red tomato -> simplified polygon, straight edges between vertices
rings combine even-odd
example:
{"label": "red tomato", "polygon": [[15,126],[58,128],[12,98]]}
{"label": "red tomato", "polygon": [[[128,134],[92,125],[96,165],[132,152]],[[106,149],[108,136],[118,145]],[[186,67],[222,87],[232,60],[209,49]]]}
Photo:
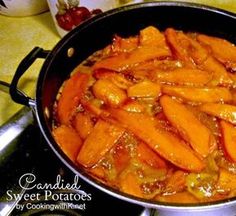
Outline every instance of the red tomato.
{"label": "red tomato", "polygon": [[70,14],[70,13],[67,12],[63,14],[56,14],[56,19],[58,23],[59,26],[63,29],[68,31],[72,30],[72,29],[74,25],[72,17]]}

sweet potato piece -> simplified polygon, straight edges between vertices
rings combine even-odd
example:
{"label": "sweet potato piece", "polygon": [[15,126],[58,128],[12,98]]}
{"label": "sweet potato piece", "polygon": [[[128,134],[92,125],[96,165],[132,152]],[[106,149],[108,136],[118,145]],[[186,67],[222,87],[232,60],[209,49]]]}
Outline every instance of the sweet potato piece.
{"label": "sweet potato piece", "polygon": [[61,124],[65,124],[69,126],[71,119],[76,112],[76,107],[78,106],[79,102],[82,98],[86,90],[89,79],[89,75],[88,74],[84,74],[77,72],[65,82],[65,85],[63,89],[60,97],[58,103],[57,111],[59,120]]}
{"label": "sweet potato piece", "polygon": [[138,47],[138,43],[139,43],[138,37],[132,37],[126,38],[122,38],[117,35],[113,38],[113,44],[112,42],[111,48],[112,52],[116,53],[125,52],[129,52],[137,48]]}
{"label": "sweet potato piece", "polygon": [[89,112],[97,116],[98,116],[103,112],[100,107],[96,102],[97,99],[89,100],[83,100],[85,99],[81,100],[81,103],[84,109]]}
{"label": "sweet potato piece", "polygon": [[[121,143],[116,144],[114,148],[113,154],[114,164],[116,171],[118,175],[127,167],[129,163],[131,158],[129,150]],[[122,141],[122,138],[121,139]]]}
{"label": "sweet potato piece", "polygon": [[97,79],[107,79],[109,80],[118,87],[122,89],[126,89],[133,85],[133,83],[129,80],[126,79],[123,74],[113,71],[106,69],[101,68],[94,71],[93,76]]}
{"label": "sweet potato piece", "polygon": [[79,134],[82,139],[84,139],[89,135],[92,130],[94,125],[92,121],[90,116],[86,113],[79,113],[77,114],[76,115],[74,119],[73,124],[73,125],[76,130]]}
{"label": "sweet potato piece", "polygon": [[221,120],[220,123],[221,128],[223,137],[224,150],[225,150],[227,154],[233,162],[236,162],[236,126],[233,125],[225,121]]}
{"label": "sweet potato piece", "polygon": [[223,65],[221,64],[215,59],[211,56],[209,56],[199,67],[203,70],[205,70],[211,72],[212,72],[213,77],[211,82],[208,84],[214,85],[212,86],[220,85],[227,86],[231,86],[233,85],[233,81],[230,76],[229,74]]}
{"label": "sweet potato piece", "polygon": [[185,189],[186,185],[186,177],[187,173],[186,173],[181,170],[178,170],[176,171],[169,177],[167,182],[166,185],[167,191],[165,192],[169,193],[173,193],[180,192],[184,189]]}
{"label": "sweet potato piece", "polygon": [[101,159],[102,159],[105,154],[111,149],[121,136],[123,134],[124,130],[124,129],[106,122],[102,120],[99,120],[95,125],[93,129],[84,142],[84,143],[77,157],[77,161],[85,167],[91,167],[97,163]]}
{"label": "sweet potato piece", "polygon": [[197,37],[197,40],[211,48],[213,56],[221,62],[226,65],[229,62],[235,62],[236,64],[236,46],[228,41],[224,39],[219,38],[205,35],[201,34],[200,33]]}
{"label": "sweet potato piece", "polygon": [[131,195],[143,198],[143,196],[142,191],[140,186],[138,177],[132,172],[128,172],[126,175],[122,175],[122,177],[120,179],[120,187],[122,191],[128,194],[132,194]]}
{"label": "sweet potato piece", "polygon": [[116,107],[124,103],[127,98],[126,94],[123,90],[119,88],[108,80],[104,79],[101,79],[97,81],[96,82],[93,86],[93,92],[95,96],[99,99],[103,100],[105,104],[108,104],[109,106]]}
{"label": "sweet potato piece", "polygon": [[203,103],[212,102],[219,102],[223,101],[224,102],[229,102],[233,100],[232,95],[228,88],[220,87],[197,87],[177,86],[172,86],[166,85],[162,87],[162,92],[171,96],[179,97],[187,101],[190,101]]}
{"label": "sweet potato piece", "polygon": [[190,144],[195,151],[203,157],[206,157],[210,152],[210,147],[213,146],[211,143],[216,141],[215,140],[210,130],[197,119],[194,114],[183,105],[170,97],[166,96],[162,96],[160,100],[161,105],[165,114],[167,118],[170,122],[180,133],[184,140],[185,140],[190,143]]}
{"label": "sweet potato piece", "polygon": [[202,111],[210,115],[212,115],[229,122],[233,124],[236,124],[236,106],[227,104],[209,103],[205,103],[207,104],[204,104],[199,107],[201,111]]}
{"label": "sweet potato piece", "polygon": [[185,65],[191,68],[195,68],[195,64],[200,64],[205,61],[208,55],[207,51],[196,41],[187,36],[182,32],[173,30],[175,29],[169,28],[165,31],[166,38],[172,50],[172,51],[176,57],[186,63],[185,64]]}
{"label": "sweet potato piece", "polygon": [[203,71],[198,69],[178,68],[178,69],[171,71],[157,71],[154,73],[154,77],[151,77],[155,80],[167,83],[170,83],[184,85],[197,86],[201,86],[207,84],[212,78],[212,73],[206,72],[208,71]]}
{"label": "sweet potato piece", "polygon": [[72,161],[76,161],[76,158],[79,151],[82,145],[82,141],[79,135],[74,129],[70,127],[65,125],[61,125],[61,126],[55,129],[53,129],[52,133],[56,141],[63,151]]}
{"label": "sweet potato piece", "polygon": [[230,192],[231,190],[235,190],[236,188],[236,175],[226,170],[221,168],[219,173],[219,178],[217,184],[218,189],[223,190],[226,192]]}
{"label": "sweet potato piece", "polygon": [[121,107],[123,108],[123,109],[129,112],[139,112],[137,113],[143,112],[145,111],[145,107],[138,102],[139,101],[132,100],[130,101],[129,101]]}
{"label": "sweet potato piece", "polygon": [[127,89],[127,93],[128,97],[151,97],[155,98],[159,96],[160,95],[161,89],[160,85],[152,82],[148,80],[145,80],[132,86]]}
{"label": "sweet potato piece", "polygon": [[155,46],[164,47],[168,50],[169,48],[166,43],[166,40],[164,34],[161,33],[156,27],[152,26],[148,26],[140,31],[139,39],[141,47],[142,46]]}
{"label": "sweet potato piece", "polygon": [[163,47],[159,47],[153,46],[152,47],[146,46],[141,46],[136,49],[128,53],[121,53],[117,55],[109,57],[95,63],[94,67],[93,65],[93,70],[100,68],[104,68],[113,70],[118,71],[122,71],[139,63],[149,60],[157,58],[162,58],[171,56],[171,54],[169,50]]}
{"label": "sweet potato piece", "polygon": [[[119,109],[109,109],[108,112],[110,112],[112,118],[116,120],[124,127],[130,131],[136,136],[149,145],[150,148],[167,160],[171,162],[177,166],[190,171],[200,171],[204,168],[204,164],[187,145],[173,135],[169,132],[164,131],[160,129],[156,129],[155,124],[155,120],[151,117],[147,115],[138,113],[133,113],[129,112]],[[188,155],[188,157],[185,156]]]}
{"label": "sweet potato piece", "polygon": [[163,159],[147,145],[145,143],[141,142],[139,142],[137,146],[137,155],[140,160],[150,166],[157,169],[162,168],[167,168],[167,164],[165,160]]}

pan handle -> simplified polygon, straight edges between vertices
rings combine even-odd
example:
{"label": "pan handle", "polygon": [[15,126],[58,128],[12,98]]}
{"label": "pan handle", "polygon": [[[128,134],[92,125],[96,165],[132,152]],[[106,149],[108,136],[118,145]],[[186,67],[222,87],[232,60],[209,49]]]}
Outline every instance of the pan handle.
{"label": "pan handle", "polygon": [[16,102],[17,103],[28,106],[34,105],[34,100],[22,92],[16,89],[19,81],[21,77],[34,62],[37,58],[46,58],[50,51],[46,50],[43,49],[39,47],[36,47],[31,51],[27,55],[20,63],[17,69],[10,85],[10,89],[9,90],[12,100]]}

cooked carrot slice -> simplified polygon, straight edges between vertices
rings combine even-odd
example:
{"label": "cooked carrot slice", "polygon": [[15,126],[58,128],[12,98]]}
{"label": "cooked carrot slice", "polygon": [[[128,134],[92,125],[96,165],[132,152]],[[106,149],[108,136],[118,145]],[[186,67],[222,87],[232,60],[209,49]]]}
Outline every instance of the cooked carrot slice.
{"label": "cooked carrot slice", "polygon": [[146,46],[142,46],[130,52],[126,53],[121,53],[117,55],[109,57],[95,63],[93,67],[93,69],[103,68],[112,69],[110,70],[120,71],[124,70],[137,64],[143,62],[153,59],[158,58],[162,58],[171,56],[171,55],[170,51],[163,47],[159,47],[153,46],[152,47]]}
{"label": "cooked carrot slice", "polygon": [[229,102],[233,100],[232,95],[229,89],[228,88],[220,87],[197,87],[177,86],[172,86],[166,85],[162,87],[162,92],[171,96],[176,96],[188,101],[199,102],[219,102],[223,101],[224,102]]}
{"label": "cooked carrot slice", "polygon": [[220,85],[229,86],[233,85],[233,81],[230,76],[230,75],[222,64],[221,64],[215,59],[211,56],[209,56],[199,67],[203,70],[205,70],[211,72],[212,72],[213,77],[211,82],[210,83],[210,84],[215,86],[216,85]]}
{"label": "cooked carrot slice", "polygon": [[84,139],[89,135],[92,130],[94,125],[92,121],[90,116],[86,113],[79,113],[77,114],[76,115],[74,119],[73,124],[73,125],[76,130],[79,134],[82,139]]}
{"label": "cooked carrot slice", "polygon": [[137,176],[132,172],[128,172],[127,174],[122,176],[120,179],[120,187],[123,192],[130,194],[134,196],[135,196],[143,198],[143,196],[139,181],[138,176]]}
{"label": "cooked carrot slice", "polygon": [[225,121],[221,120],[220,123],[221,128],[223,137],[223,140],[224,148],[227,154],[233,162],[236,162],[236,126],[233,125]]}
{"label": "cooked carrot slice", "polygon": [[200,122],[190,110],[186,108],[186,106],[167,96],[162,96],[160,100],[161,105],[165,114],[167,118],[170,122],[180,133],[183,138],[184,139],[188,142],[189,142],[193,149],[199,154],[203,157],[206,157],[210,152],[210,147],[214,145],[210,144],[215,141],[213,135],[209,129],[201,122]]}
{"label": "cooked carrot slice", "polygon": [[212,115],[229,122],[233,124],[236,124],[236,106],[227,104],[211,103],[207,103],[200,106],[200,110],[207,113],[207,114]]}
{"label": "cooked carrot slice", "polygon": [[97,81],[96,82],[93,86],[93,92],[96,97],[104,101],[104,103],[108,104],[109,106],[116,107],[124,103],[127,98],[125,91],[124,91],[116,86],[116,85],[112,83],[108,80],[104,79],[101,79]]}
{"label": "cooked carrot slice", "polygon": [[211,48],[213,55],[216,58],[221,62],[225,64],[226,64],[229,62],[235,62],[236,64],[236,46],[228,41],[224,39],[219,38],[205,35],[200,34],[200,35],[197,36],[197,40]]}
{"label": "cooked carrot slice", "polygon": [[[173,135],[172,133],[164,131],[160,129],[156,129],[155,124],[155,120],[151,117],[147,115],[139,113],[133,113],[129,112],[119,109],[110,109],[108,110],[111,114],[111,117],[116,120],[126,128],[133,133],[139,138],[149,145],[150,148],[167,160],[171,162],[177,166],[187,170],[194,171],[200,171],[204,168],[204,164],[187,145]],[[188,157],[185,156],[188,155]]]}
{"label": "cooked carrot slice", "polygon": [[136,98],[143,97],[151,97],[155,98],[159,96],[161,91],[161,88],[159,84],[155,83],[152,82],[148,80],[145,80],[132,86],[127,89],[127,93],[128,97],[138,97]]}
{"label": "cooked carrot slice", "polygon": [[119,127],[106,122],[102,120],[99,120],[96,124],[91,132],[88,136],[83,145],[77,157],[77,161],[81,164],[86,167],[91,167],[101,160],[106,153],[112,148],[121,136],[123,134],[124,130],[123,129]]}
{"label": "cooked carrot slice", "polygon": [[137,155],[140,160],[150,166],[157,169],[162,168],[166,168],[167,166],[167,164],[165,160],[163,159],[147,145],[145,143],[141,142],[139,142],[137,146]]}
{"label": "cooked carrot slice", "polygon": [[198,69],[178,68],[178,69],[171,71],[156,71],[153,75],[155,76],[151,77],[155,80],[167,83],[178,84],[182,85],[186,85],[199,86],[207,84],[212,78],[212,74],[211,72],[203,71]]}
{"label": "cooked carrot slice", "polygon": [[84,74],[77,72],[65,82],[65,84],[58,102],[58,106],[57,110],[59,119],[61,124],[64,124],[69,125],[72,117],[76,113],[76,109],[86,90],[89,79],[89,75],[88,74]]}
{"label": "cooked carrot slice", "polygon": [[219,177],[218,181],[217,186],[219,190],[224,190],[226,192],[230,192],[231,190],[235,190],[236,188],[236,175],[224,169],[220,169],[219,173]]}
{"label": "cooked carrot slice", "polygon": [[65,125],[61,125],[61,126],[55,129],[53,129],[52,133],[55,139],[58,144],[62,149],[67,156],[73,161],[75,161],[78,153],[82,145],[82,143],[81,139],[79,135],[74,129],[70,127]]}

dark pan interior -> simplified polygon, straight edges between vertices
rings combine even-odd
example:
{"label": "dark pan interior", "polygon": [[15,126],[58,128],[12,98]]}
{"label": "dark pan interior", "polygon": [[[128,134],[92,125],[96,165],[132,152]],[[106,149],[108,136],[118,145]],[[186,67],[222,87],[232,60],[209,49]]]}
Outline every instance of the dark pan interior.
{"label": "dark pan interior", "polygon": [[[49,108],[50,113],[52,113],[52,106],[59,88],[63,82],[69,75],[72,70],[83,60],[96,51],[111,43],[112,37],[116,34],[125,37],[137,34],[143,28],[149,25],[153,25],[162,30],[168,27],[173,27],[184,31],[199,32],[224,38],[236,43],[236,18],[233,14],[207,7],[192,4],[168,2],[156,2],[154,3],[146,3],[122,7],[102,14],[86,22],[73,30],[63,38],[55,47],[47,58],[42,68],[38,79],[36,96],[37,112],[42,131],[49,144],[61,160],[74,171],[79,170],[79,174],[85,179],[89,181],[91,180],[80,168],[75,168],[66,158],[57,146],[50,133],[51,122],[51,118],[47,118],[44,113],[45,107]],[[67,55],[67,50],[72,47],[76,50],[74,54],[70,59]],[[99,185],[92,180],[93,185],[100,187]]]}

